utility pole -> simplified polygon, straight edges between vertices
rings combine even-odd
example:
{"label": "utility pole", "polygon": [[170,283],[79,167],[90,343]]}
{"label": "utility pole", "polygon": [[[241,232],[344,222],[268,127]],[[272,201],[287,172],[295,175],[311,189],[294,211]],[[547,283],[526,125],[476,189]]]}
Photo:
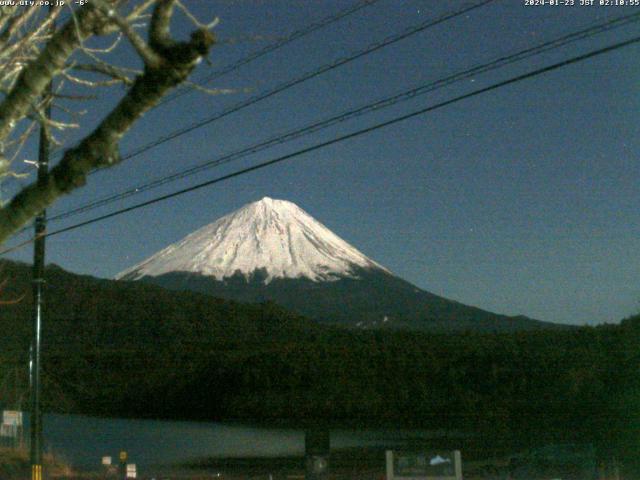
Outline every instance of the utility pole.
{"label": "utility pole", "polygon": [[[46,209],[36,216],[34,227],[35,231],[32,290],[33,294],[33,334],[31,346],[30,373],[31,396],[30,429],[30,446],[31,480],[43,480],[43,441],[41,399],[41,344],[44,279],[46,219]],[[46,182],[50,149],[47,120],[51,118],[51,102],[52,86],[50,82],[44,93],[43,98],[46,103],[44,110],[44,120],[40,127],[39,136],[39,146],[37,164],[37,184],[42,185]],[[51,30],[56,29],[52,21]],[[53,2],[51,2],[50,12],[53,8]]]}
{"label": "utility pole", "polygon": [[[30,454],[32,470],[31,480],[42,480],[42,436],[41,389],[41,342],[44,278],[45,252],[46,211],[44,210],[35,218],[35,233],[32,288],[33,296],[33,333],[31,348],[31,405]],[[37,181],[40,185],[45,181],[48,171],[49,143],[46,124],[40,127],[39,144],[39,151],[37,165]],[[50,106],[46,106],[45,111],[45,118],[50,118]]]}

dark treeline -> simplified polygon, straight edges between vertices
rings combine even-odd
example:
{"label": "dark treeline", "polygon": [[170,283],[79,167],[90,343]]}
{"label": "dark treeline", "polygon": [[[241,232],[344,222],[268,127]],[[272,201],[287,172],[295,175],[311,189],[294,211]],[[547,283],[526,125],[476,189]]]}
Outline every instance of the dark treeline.
{"label": "dark treeline", "polygon": [[[48,270],[46,317],[43,337],[46,402],[50,410],[103,415],[188,419],[274,421],[337,424],[387,425],[474,432],[495,449],[568,442],[588,442],[619,456],[638,447],[633,437],[638,430],[640,398],[640,317],[629,318],[617,325],[546,331],[491,334],[436,334],[381,330],[358,331],[318,325],[271,304],[245,305],[193,293],[170,292],[150,285],[116,282],[74,275],[52,266]],[[29,274],[27,266],[6,262],[1,272],[8,280],[1,299],[27,294],[20,303],[0,307],[2,328],[0,373],[6,381],[16,368],[26,378],[30,324]],[[5,381],[4,402],[9,402],[9,382]]]}

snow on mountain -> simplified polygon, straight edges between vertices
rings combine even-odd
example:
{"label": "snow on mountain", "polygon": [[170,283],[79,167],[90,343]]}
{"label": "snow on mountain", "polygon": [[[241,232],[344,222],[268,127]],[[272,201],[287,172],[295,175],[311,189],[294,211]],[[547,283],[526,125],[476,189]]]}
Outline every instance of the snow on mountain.
{"label": "snow on mountain", "polygon": [[265,284],[276,278],[307,278],[313,281],[330,281],[345,277],[354,277],[354,268],[377,269],[388,271],[339,237],[292,202],[265,197],[215,221],[160,251],[149,258],[117,275],[116,279],[136,280],[146,276],[158,276],[172,272],[192,272],[214,277],[219,280],[232,276],[238,272],[247,278],[258,269],[266,272]]}

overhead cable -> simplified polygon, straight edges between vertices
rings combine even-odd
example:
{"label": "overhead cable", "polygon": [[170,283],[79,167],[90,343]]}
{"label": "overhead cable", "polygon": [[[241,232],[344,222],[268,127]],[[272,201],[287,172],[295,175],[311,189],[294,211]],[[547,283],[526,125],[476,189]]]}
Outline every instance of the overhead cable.
{"label": "overhead cable", "polygon": [[[434,19],[429,19],[417,25],[410,27],[399,33],[392,35],[357,52],[324,65],[293,79],[288,80],[275,87],[228,108],[218,113],[162,136],[151,142],[139,147],[123,156],[122,160],[130,159],[172,140],[210,124],[218,120],[309,80],[354,61],[365,56],[438,25],[495,1],[496,0],[484,0],[444,14]],[[91,173],[102,171],[96,170]]]}
{"label": "overhead cable", "polygon": [[[131,206],[47,233],[47,237],[58,235],[148,206],[228,180],[292,159],[317,150],[385,128],[482,94],[535,77],[580,62],[635,44],[640,42],[640,35],[630,39],[577,56],[493,84],[433,105],[391,119],[296,151],[207,181]],[[0,255],[5,254],[18,248],[14,247],[0,251]]]}
{"label": "overhead cable", "polygon": [[[229,65],[221,69],[211,73],[199,80],[200,82],[209,83],[239,68],[287,45],[305,36],[323,28],[365,8],[371,6],[381,0],[365,0],[357,2],[343,10],[319,20],[291,33],[278,41],[268,45]],[[194,89],[186,86],[167,96],[159,102],[158,106],[168,103],[194,90]]]}
{"label": "overhead cable", "polygon": [[271,147],[291,141],[337,124],[396,104],[473,77],[566,45],[579,40],[635,22],[640,21],[640,12],[618,18],[578,31],[560,37],[506,56],[502,56],[486,63],[472,67],[437,80],[363,106],[299,128],[275,135],[258,143],[215,158],[195,166],[187,168],[114,194],[109,195],[50,217],[49,221],[62,220],[145,192],[204,171],[208,170],[261,151]]}

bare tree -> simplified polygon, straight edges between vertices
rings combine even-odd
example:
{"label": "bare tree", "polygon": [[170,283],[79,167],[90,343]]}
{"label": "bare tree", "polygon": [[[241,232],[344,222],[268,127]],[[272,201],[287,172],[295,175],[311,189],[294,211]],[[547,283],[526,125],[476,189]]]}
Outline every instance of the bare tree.
{"label": "bare tree", "polygon": [[[167,92],[185,82],[198,63],[207,56],[215,40],[211,31],[216,22],[202,24],[177,0],[92,0],[83,6],[72,8],[67,4],[53,7],[6,5],[0,7],[0,181],[17,174],[13,165],[33,132],[42,125],[51,141],[63,148],[63,157],[51,170],[43,184],[34,183],[25,187],[8,202],[0,206],[0,243],[61,196],[85,184],[89,171],[111,166],[120,162],[119,142],[145,112],[154,107]],[[109,87],[122,84],[127,91],[94,129],[72,147],[65,149],[59,137],[67,130],[79,127],[78,112],[63,106],[70,100],[87,100],[78,91],[89,88]],[[171,37],[170,30],[171,21],[177,8],[195,25],[189,39],[181,42]],[[127,42],[132,46],[142,67],[115,64],[113,52]],[[62,109],[62,120],[54,121],[47,119],[44,109],[53,104]]]}

